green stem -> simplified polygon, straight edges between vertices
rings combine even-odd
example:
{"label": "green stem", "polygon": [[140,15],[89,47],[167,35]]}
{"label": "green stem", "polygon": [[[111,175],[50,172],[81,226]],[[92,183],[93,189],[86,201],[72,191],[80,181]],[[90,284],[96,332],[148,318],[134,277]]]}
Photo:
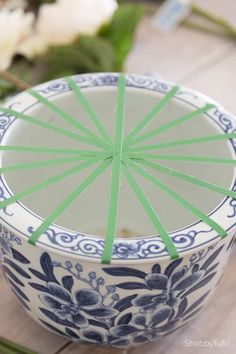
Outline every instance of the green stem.
{"label": "green stem", "polygon": [[12,342],[4,338],[0,337],[0,353],[3,354],[38,354],[35,352],[31,351],[31,350],[19,345]]}
{"label": "green stem", "polygon": [[31,87],[29,84],[23,81],[13,74],[11,72],[7,71],[0,71],[0,79],[1,77],[4,81],[8,82],[18,89],[21,90],[25,90]]}
{"label": "green stem", "polygon": [[191,6],[192,12],[193,13],[220,27],[226,31],[230,34],[235,38],[236,36],[236,27],[235,27],[228,22],[227,20],[221,17],[215,15],[203,9],[197,5],[196,4],[192,4]]}
{"label": "green stem", "polygon": [[184,20],[182,24],[187,27],[191,29],[195,30],[208,34],[221,37],[223,38],[236,39],[236,35],[234,34],[232,34],[226,31],[217,31],[214,29],[207,26],[201,25],[203,24],[198,23],[188,20]]}

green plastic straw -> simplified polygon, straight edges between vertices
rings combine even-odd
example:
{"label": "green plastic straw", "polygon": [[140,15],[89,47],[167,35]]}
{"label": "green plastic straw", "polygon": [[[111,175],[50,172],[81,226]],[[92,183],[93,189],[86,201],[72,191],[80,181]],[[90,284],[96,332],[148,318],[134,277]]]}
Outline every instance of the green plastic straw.
{"label": "green plastic straw", "polygon": [[173,242],[169,235],[169,234],[163,225],[160,219],[155,210],[145,195],[126,165],[124,164],[122,165],[123,169],[128,182],[136,195],[139,201],[149,217],[163,241],[171,257],[171,259],[174,259],[179,257],[178,251],[177,251]]}
{"label": "green plastic straw", "polygon": [[113,246],[115,235],[117,223],[117,219],[119,199],[120,182],[121,168],[122,152],[123,140],[123,133],[125,110],[125,79],[124,75],[120,75],[118,85],[118,95],[116,123],[114,148],[113,152],[112,173],[112,177],[110,195],[110,201],[108,214],[108,218],[104,248],[102,259],[102,264],[109,264],[111,259]]}
{"label": "green plastic straw", "polygon": [[151,159],[157,160],[172,161],[190,162],[193,163],[203,163],[220,164],[236,165],[236,160],[232,159],[217,158],[209,157],[190,156],[168,155],[162,155],[154,154],[130,152],[129,154],[128,152],[128,156],[132,158]]}
{"label": "green plastic straw", "polygon": [[78,85],[77,84],[75,80],[71,78],[66,78],[66,82],[67,81],[69,86],[73,91],[76,97],[79,101],[81,105],[82,106],[89,117],[94,124],[102,139],[107,143],[109,147],[112,147],[112,141],[105,128],[96,113],[93,109]]}
{"label": "green plastic straw", "polygon": [[157,115],[170,101],[176,94],[179,89],[179,86],[174,86],[153,108],[140,122],[127,136],[124,140],[124,147],[128,145],[138,133],[148,125]]}
{"label": "green plastic straw", "polygon": [[157,128],[134,139],[129,145],[134,145],[139,143],[145,140],[147,140],[156,136],[163,132],[175,127],[194,118],[195,117],[208,111],[211,109],[215,108],[215,105],[211,104],[206,104],[205,106],[187,114],[167,123]]}
{"label": "green plastic straw", "polygon": [[146,145],[132,147],[128,149],[127,150],[127,151],[132,152],[136,152],[141,151],[141,152],[149,150],[154,150],[173,147],[188,145],[189,145],[208,142],[225,140],[234,139],[236,138],[236,133],[230,133],[226,134],[216,135],[202,137],[183,140],[178,140],[169,142],[161,143]]}
{"label": "green plastic straw", "polygon": [[214,229],[222,238],[227,236],[227,232],[217,223],[210,218],[204,213],[202,211],[195,207],[185,199],[183,198],[173,190],[167,186],[167,185],[151,174],[144,170],[144,169],[134,162],[130,161],[130,165],[141,175],[150,181],[157,187],[166,193],[175,200],[182,205],[194,215],[198,217],[208,225]]}
{"label": "green plastic straw", "polygon": [[[86,159],[90,157],[91,156],[84,156],[75,156],[67,158],[51,159],[40,161],[33,162],[31,163],[19,164],[3,167],[0,168],[0,173],[7,173],[9,172],[22,170],[31,169],[43,167],[51,167],[53,166],[77,161],[81,159]],[[104,156],[104,152],[103,154],[97,154],[97,156]]]}
{"label": "green plastic straw", "polygon": [[226,231],[208,216],[139,165],[142,164],[146,167],[155,169],[161,172],[236,199],[236,192],[228,190],[214,184],[160,164],[151,162],[151,160],[177,161],[181,162],[223,164],[235,165],[236,160],[210,157],[175,155],[162,155],[147,153],[145,151],[192,144],[236,138],[236,133],[215,135],[183,140],[179,140],[141,146],[134,145],[184,123],[216,106],[208,104],[203,107],[178,118],[142,135],[138,135],[158,114],[170,101],[178,91],[178,86],[173,87],[151,110],[128,135],[124,140],[123,135],[125,112],[125,76],[121,74],[118,80],[118,90],[115,138],[114,144],[101,121],[74,79],[70,78],[66,79],[71,89],[99,133],[100,138],[76,119],[68,114],[37,92],[29,89],[30,94],[74,127],[78,128],[84,135],[78,134],[55,125],[13,110],[9,108],[2,108],[0,111],[46,129],[70,138],[98,147],[102,147],[105,151],[94,151],[79,149],[70,149],[43,147],[15,146],[1,146],[0,151],[10,151],[36,153],[50,153],[72,155],[66,158],[53,159],[13,165],[0,168],[0,173],[44,167],[82,160],[84,161],[13,196],[0,202],[1,209],[32,194],[48,187],[96,163],[101,162],[99,166],[59,205],[52,212],[41,224],[29,238],[29,243],[35,245],[39,238],[47,229],[104,171],[112,162],[112,174],[110,192],[110,200],[104,249],[102,257],[102,263],[109,264],[112,256],[112,250],[116,232],[120,189],[120,181],[122,169],[130,186],[161,237],[172,259],[179,257],[176,247],[152,205],[131,172],[129,166],[183,206],[189,211],[214,229],[223,237],[227,235]]}
{"label": "green plastic straw", "polygon": [[228,190],[217,185],[198,178],[191,175],[186,174],[174,169],[168,167],[158,163],[154,163],[146,160],[144,159],[138,159],[134,161],[136,161],[146,166],[154,169],[166,174],[179,178],[179,179],[187,181],[194,184],[208,189],[233,198],[234,199],[236,199],[236,192]]}
{"label": "green plastic straw", "polygon": [[[21,200],[28,196],[33,194],[34,193],[44,189],[74,174],[75,173],[77,173],[82,170],[87,168],[100,161],[101,161],[101,157],[95,157],[79,164],[74,167],[64,171],[50,178],[45,180],[42,182],[35,185],[19,193],[0,202],[0,209],[2,209],[16,202],[17,201]],[[108,155],[107,158],[109,157]]]}
{"label": "green plastic straw", "polygon": [[106,149],[107,148],[107,144],[102,141],[104,140],[99,139],[95,134],[86,127],[78,120],[77,120],[69,115],[69,114],[65,112],[53,103],[44,97],[36,91],[28,88],[27,92],[31,95],[37,99],[43,104],[48,107],[48,108],[59,116],[65,121],[78,129],[83,133],[89,137],[91,141],[98,145],[96,146],[101,146]]}
{"label": "green plastic straw", "polygon": [[53,148],[45,147],[41,147],[21,146],[11,146],[3,145],[1,146],[0,147],[0,151],[9,151],[20,152],[39,153],[59,154],[74,155],[91,156],[95,155],[100,152],[96,151],[89,150],[75,149]]}
{"label": "green plastic straw", "polygon": [[38,240],[40,237],[55,220],[57,220],[59,216],[63,214],[65,210],[69,208],[70,205],[74,203],[83,192],[96,180],[98,176],[104,172],[106,168],[110,165],[111,161],[111,158],[108,158],[101,163],[71,194],[56,208],[34,232],[30,237],[28,241],[30,244],[35,245]]}
{"label": "green plastic straw", "polygon": [[94,142],[88,137],[80,135],[59,127],[50,123],[45,122],[33,117],[27,115],[16,111],[9,108],[0,108],[0,111],[28,122],[29,123],[39,126],[68,137],[73,139],[77,141],[81,141],[89,144],[90,145],[99,146]]}

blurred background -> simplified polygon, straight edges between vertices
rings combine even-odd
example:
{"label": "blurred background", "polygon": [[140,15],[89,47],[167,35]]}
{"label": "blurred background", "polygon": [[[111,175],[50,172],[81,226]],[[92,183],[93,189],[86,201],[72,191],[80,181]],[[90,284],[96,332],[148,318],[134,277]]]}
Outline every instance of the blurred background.
{"label": "blurred background", "polygon": [[233,94],[236,68],[235,52],[236,28],[236,2],[232,0],[170,0],[165,1],[157,0],[148,1],[104,0],[0,0],[0,97],[3,98],[29,85],[67,75],[92,72],[121,71],[157,75],[167,79],[189,85],[210,95],[222,102],[222,87],[225,93],[223,102],[231,111],[235,111]]}

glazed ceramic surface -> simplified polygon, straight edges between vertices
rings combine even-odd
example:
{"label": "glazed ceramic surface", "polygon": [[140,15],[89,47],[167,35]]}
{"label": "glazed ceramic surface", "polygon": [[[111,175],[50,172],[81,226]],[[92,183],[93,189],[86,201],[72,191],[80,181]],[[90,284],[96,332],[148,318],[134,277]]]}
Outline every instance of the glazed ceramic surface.
{"label": "glazed ceramic surface", "polygon": [[[160,237],[156,235],[126,239],[119,237],[115,241],[111,265],[101,265],[100,260],[104,245],[104,238],[77,231],[72,231],[57,225],[52,225],[39,240],[35,248],[26,241],[43,218],[20,202],[3,209],[0,215],[1,221],[0,247],[2,255],[2,267],[9,285],[20,303],[33,318],[48,329],[71,340],[123,347],[140,344],[154,340],[181,327],[193,319],[209,300],[222,275],[232,245],[235,231],[236,205],[235,201],[228,197],[218,200],[209,214],[228,231],[228,236],[222,240],[216,232],[201,221],[191,222],[184,227],[170,233],[173,240],[180,254],[180,259],[170,260],[163,242]],[[158,81],[152,78],[130,75],[126,75],[127,87],[152,93],[164,94],[171,88],[173,84]],[[93,75],[81,75],[74,77],[81,88],[114,88],[117,84],[117,74],[95,74]],[[221,132],[230,133],[235,131],[236,127],[235,119],[218,105],[207,117]],[[50,99],[63,97],[70,90],[63,79],[40,85],[35,89]],[[181,88],[175,99],[191,107],[200,107],[211,100],[186,88]],[[37,108],[38,103],[28,93],[23,93],[10,102],[9,106],[21,112],[27,113]],[[11,136],[18,119],[1,113],[1,134],[3,143]],[[0,178],[0,196],[3,201],[13,194],[6,176]],[[225,171],[225,183],[230,189],[235,190],[234,172]],[[229,155],[234,153],[236,144],[234,139],[225,145]]]}
{"label": "glazed ceramic surface", "polygon": [[89,261],[62,256],[37,248],[32,251],[32,247],[20,238],[3,228],[0,240],[3,259],[3,269],[10,287],[20,303],[24,307],[28,314],[41,324],[55,333],[66,337],[74,341],[88,342],[94,344],[124,347],[141,344],[154,340],[183,326],[191,321],[210,299],[223,273],[234,239],[231,235],[226,241],[221,241],[198,251],[192,252],[184,257],[173,261],[163,260],[144,263],[140,262],[130,264],[123,261],[119,264],[109,266],[95,265]]}

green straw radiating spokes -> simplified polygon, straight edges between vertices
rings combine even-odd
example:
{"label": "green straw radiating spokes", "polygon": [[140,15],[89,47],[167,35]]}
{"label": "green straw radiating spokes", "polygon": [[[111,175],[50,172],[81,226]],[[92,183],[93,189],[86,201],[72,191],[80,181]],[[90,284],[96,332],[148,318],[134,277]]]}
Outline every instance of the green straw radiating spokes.
{"label": "green straw radiating spokes", "polygon": [[0,151],[9,151],[20,152],[39,153],[57,154],[76,155],[91,156],[95,155],[101,152],[89,150],[75,149],[52,148],[48,147],[41,147],[21,146],[11,146],[3,145],[1,146],[0,147]]}
{"label": "green straw radiating spokes", "polygon": [[110,201],[108,214],[108,218],[104,248],[102,259],[102,264],[109,264],[112,255],[112,251],[115,235],[117,223],[117,219],[119,199],[120,180],[121,170],[123,139],[124,118],[125,114],[125,84],[126,86],[125,75],[121,74],[118,81],[118,88],[117,111],[116,120],[115,135],[115,139],[113,151],[112,177],[110,195]]}
{"label": "green straw radiating spokes", "polygon": [[35,245],[38,240],[42,234],[46,231],[49,226],[58,219],[58,217],[64,213],[66,209],[68,209],[70,205],[72,205],[85,190],[96,180],[98,176],[104,172],[111,162],[111,158],[108,158],[101,163],[87,178],[85,178],[83,182],[57,207],[54,210],[45,220],[33,233],[30,237],[28,241],[31,244]]}
{"label": "green straw radiating spokes", "polygon": [[138,159],[134,161],[136,161],[148,167],[152,168],[161,172],[178,178],[192,183],[194,184],[208,189],[233,198],[234,199],[236,199],[236,192],[228,190],[217,185],[198,178],[191,175],[186,174],[174,169],[168,167],[158,163],[154,163],[146,160],[144,159]]}
{"label": "green straw radiating spokes", "polygon": [[236,193],[204,180],[171,168],[150,160],[176,161],[183,162],[217,164],[236,165],[236,160],[224,158],[199,156],[171,155],[164,155],[148,152],[152,150],[230,139],[236,139],[236,133],[206,136],[182,140],[177,140],[140,146],[136,144],[154,137],[161,133],[186,122],[214,108],[215,104],[207,104],[203,107],[170,121],[155,129],[146,133],[141,133],[148,124],[157,117],[159,112],[173,99],[180,87],[175,86],[153,107],[130,133],[123,139],[126,102],[126,96],[125,92],[126,84],[125,75],[120,74],[118,79],[117,96],[117,107],[115,129],[115,138],[113,142],[102,122],[92,107],[76,81],[71,77],[66,80],[74,95],[97,130],[95,133],[74,117],[64,111],[38,92],[31,89],[27,91],[44,105],[72,126],[81,131],[82,135],[42,120],[14,110],[10,108],[0,108],[0,111],[25,121],[75,140],[89,144],[105,150],[95,151],[76,148],[68,149],[49,147],[11,146],[0,146],[0,151],[8,151],[70,155],[64,157],[0,167],[0,173],[55,166],[66,163],[77,162],[75,166],[68,169],[63,168],[61,172],[14,195],[0,202],[0,210],[39,191],[47,188],[95,164],[101,163],[76,188],[73,192],[68,195],[51,213],[32,234],[29,239],[29,243],[35,245],[51,224],[55,222],[106,169],[112,163],[112,170],[110,190],[110,195],[102,263],[109,264],[112,257],[112,251],[117,228],[121,176],[122,170],[129,184],[163,241],[172,259],[178,258],[179,255],[174,243],[155,209],[137,181],[131,169],[152,183],[217,232],[222,238],[228,234],[220,225],[145,169],[151,168],[166,174],[236,199]]}
{"label": "green straw radiating spokes", "polygon": [[[8,166],[0,167],[0,173],[6,173],[15,171],[31,169],[43,167],[49,167],[66,163],[74,162],[79,160],[80,159],[87,159],[92,156],[92,157],[95,155],[85,155],[83,156],[76,156],[64,158],[52,159],[45,160],[28,163],[12,165]],[[101,158],[107,153],[98,153],[94,156],[102,157]]]}
{"label": "green straw radiating spokes", "polygon": [[112,147],[112,141],[105,128],[96,113],[93,109],[78,85],[77,85],[76,81],[72,78],[67,78],[66,80],[73,91],[76,97],[79,101],[81,105],[88,115],[91,120],[94,124],[98,131],[102,139],[109,144],[110,147]]}
{"label": "green straw radiating spokes", "polygon": [[[123,169],[128,182],[136,195],[139,201],[149,217],[163,241],[172,259],[178,258],[179,256],[178,252],[172,240],[167,231],[163,225],[160,219],[155,210],[142,190],[131,173],[130,172],[128,168],[125,164],[122,165]],[[129,165],[130,162],[125,159]]]}
{"label": "green straw radiating spokes", "polygon": [[136,163],[132,161],[130,161],[130,166],[131,166],[141,175],[153,183],[153,184],[166,193],[175,200],[182,205],[189,211],[193,214],[198,217],[216,231],[217,231],[222,238],[227,236],[227,232],[218,224],[210,218],[204,213],[202,211],[195,207],[185,199],[183,198],[173,190],[166,185],[166,184],[162,182],[157,178],[148,172],[146,171]]}
{"label": "green straw radiating spokes", "polygon": [[[26,190],[19,193],[0,202],[0,209],[2,209],[28,196],[33,194],[34,193],[44,189],[74,174],[82,170],[87,168],[100,161],[101,161],[101,157],[94,157],[77,165],[74,167],[64,171],[46,180],[31,187]],[[107,158],[109,157],[107,154]]]}
{"label": "green straw radiating spokes", "polygon": [[153,108],[140,122],[135,128],[130,131],[130,132],[124,140],[124,147],[128,145],[138,133],[152,121],[157,115],[170,101],[176,94],[179,89],[179,86],[174,86],[168,93],[164,95],[164,96]]}
{"label": "green straw radiating spokes", "polygon": [[150,139],[158,135],[163,132],[168,130],[194,118],[194,117],[198,116],[203,113],[205,113],[211,109],[215,108],[215,105],[211,104],[206,104],[205,106],[187,114],[171,121],[157,128],[134,139],[129,145],[133,145],[137,144],[142,141]]}
{"label": "green straw radiating spokes", "polygon": [[77,120],[61,109],[56,105],[47,99],[36,91],[28,88],[27,92],[31,95],[37,99],[51,110],[62,118],[62,119],[78,129],[86,135],[93,142],[98,146],[100,146],[106,149],[107,148],[107,144],[102,140],[97,137],[92,131],[86,127],[78,120]]}
{"label": "green straw radiating spokes", "polygon": [[146,159],[162,160],[167,161],[179,161],[183,162],[200,163],[223,164],[234,165],[236,165],[236,160],[234,159],[226,159],[222,158],[206,157],[193,156],[175,155],[162,155],[145,153],[129,152],[128,155],[129,157],[139,159],[137,158]]}
{"label": "green straw radiating spokes", "polygon": [[18,112],[9,108],[0,108],[0,112],[6,113],[28,122],[29,123],[33,124],[52,131],[60,134],[73,139],[77,141],[81,141],[91,145],[98,146],[98,144],[92,141],[89,137],[80,135],[70,131],[47,122],[41,121],[41,120],[30,116],[20,112]]}
{"label": "green straw radiating spokes", "polygon": [[138,146],[131,147],[128,151],[134,152],[152,150],[167,148],[186,145],[190,145],[199,143],[203,143],[208,142],[225,140],[232,139],[236,139],[236,133],[230,133],[226,134],[216,135],[202,137],[183,140],[179,140],[161,143],[153,144]]}

